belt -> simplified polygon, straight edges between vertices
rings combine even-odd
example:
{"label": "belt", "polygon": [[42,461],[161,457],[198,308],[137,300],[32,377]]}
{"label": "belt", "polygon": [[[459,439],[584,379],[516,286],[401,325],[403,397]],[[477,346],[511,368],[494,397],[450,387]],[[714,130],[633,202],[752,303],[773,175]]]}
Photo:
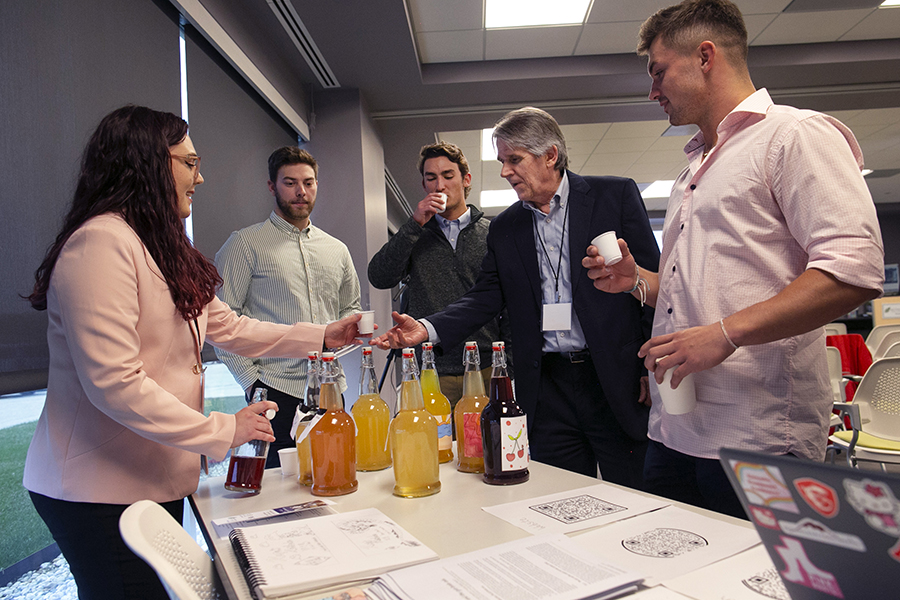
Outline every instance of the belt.
{"label": "belt", "polygon": [[590,353],[589,349],[583,349],[583,350],[571,352],[561,352],[547,353],[548,356],[556,356],[575,364],[583,363],[590,360]]}

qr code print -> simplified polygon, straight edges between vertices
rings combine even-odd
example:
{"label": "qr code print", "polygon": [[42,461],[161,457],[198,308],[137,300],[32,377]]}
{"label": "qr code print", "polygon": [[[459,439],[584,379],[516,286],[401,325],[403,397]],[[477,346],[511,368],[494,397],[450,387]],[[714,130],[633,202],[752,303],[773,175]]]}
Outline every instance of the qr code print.
{"label": "qr code print", "polygon": [[790,600],[790,597],[785,587],[783,582],[776,569],[770,568],[747,579],[741,581],[746,587],[763,596],[775,600]]}
{"label": "qr code print", "polygon": [[564,523],[576,523],[616,513],[627,508],[613,504],[588,495],[582,495],[528,507],[533,510]]}
{"label": "qr code print", "polygon": [[628,551],[650,557],[672,558],[709,545],[707,540],[700,536],[690,532],[681,530],[664,528],[657,528],[634,537],[623,540],[622,544]]}

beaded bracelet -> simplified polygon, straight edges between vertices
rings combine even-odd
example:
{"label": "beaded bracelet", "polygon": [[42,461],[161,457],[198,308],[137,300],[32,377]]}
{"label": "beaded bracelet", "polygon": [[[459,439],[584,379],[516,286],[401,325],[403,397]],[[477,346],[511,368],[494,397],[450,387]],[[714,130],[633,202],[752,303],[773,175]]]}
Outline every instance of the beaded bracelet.
{"label": "beaded bracelet", "polygon": [[632,294],[637,290],[639,293],[642,308],[645,304],[649,287],[648,281],[640,276],[638,267],[635,264],[636,280],[634,286],[623,293]]}

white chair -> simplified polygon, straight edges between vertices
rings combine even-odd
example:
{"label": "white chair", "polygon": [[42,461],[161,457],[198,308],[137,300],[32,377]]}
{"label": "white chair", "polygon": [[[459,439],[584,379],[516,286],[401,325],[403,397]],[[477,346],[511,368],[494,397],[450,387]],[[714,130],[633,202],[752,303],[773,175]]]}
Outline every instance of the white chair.
{"label": "white chair", "polygon": [[900,340],[890,345],[881,358],[885,358],[900,357]]}
{"label": "white chair", "polygon": [[866,338],[865,343],[871,353],[874,353],[883,337],[888,333],[894,331],[900,331],[900,324],[895,325],[878,325],[873,328]]}
{"label": "white chair", "polygon": [[888,349],[894,344],[900,342],[900,330],[896,331],[889,331],[882,337],[872,354],[873,361],[882,358],[886,355]]}
{"label": "white chair", "polygon": [[900,464],[900,356],[877,360],[869,369],[862,380],[851,403],[835,403],[833,407],[850,417],[851,431],[837,431],[830,438],[829,450],[838,450],[845,452],[848,465],[856,467],[859,461],[877,462],[885,472],[887,463]]}
{"label": "white chair", "polygon": [[[840,351],[836,347],[826,346],[829,376],[833,397],[833,402],[838,403],[846,402],[846,398],[845,389],[847,380],[843,376]],[[840,415],[832,413],[829,426],[841,429],[844,429],[844,422]]]}
{"label": "white chair", "polygon": [[147,500],[141,500],[128,507],[120,518],[119,528],[124,541],[132,551],[154,569],[172,600],[210,600],[224,598],[216,571],[211,559],[197,543],[169,513],[157,503]]}
{"label": "white chair", "polygon": [[825,325],[825,335],[847,335],[847,328],[845,323],[835,322]]}

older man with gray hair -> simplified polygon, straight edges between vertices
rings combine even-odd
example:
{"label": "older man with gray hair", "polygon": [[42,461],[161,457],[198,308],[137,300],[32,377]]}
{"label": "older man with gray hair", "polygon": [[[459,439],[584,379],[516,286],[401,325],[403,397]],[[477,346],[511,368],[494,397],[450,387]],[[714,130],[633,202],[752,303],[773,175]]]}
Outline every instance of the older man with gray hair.
{"label": "older man with gray hair", "polygon": [[475,285],[464,296],[440,312],[418,321],[395,313],[396,326],[375,340],[382,348],[409,346],[428,340],[450,347],[460,342],[504,309],[508,310],[516,362],[516,389],[518,402],[528,415],[532,459],[595,477],[598,468],[603,479],[636,488],[641,488],[648,415],[640,382],[643,370],[636,353],[648,335],[653,313],[629,294],[607,295],[594,288],[579,261],[594,237],[608,230],[627,240],[632,252],[654,265],[660,255],[636,184],[630,179],[614,177],[582,177],[569,170],[565,139],[555,119],[541,109],[527,107],[508,113],[496,123],[493,134],[502,168],[501,173],[521,200],[493,219],[487,238],[487,253]]}

